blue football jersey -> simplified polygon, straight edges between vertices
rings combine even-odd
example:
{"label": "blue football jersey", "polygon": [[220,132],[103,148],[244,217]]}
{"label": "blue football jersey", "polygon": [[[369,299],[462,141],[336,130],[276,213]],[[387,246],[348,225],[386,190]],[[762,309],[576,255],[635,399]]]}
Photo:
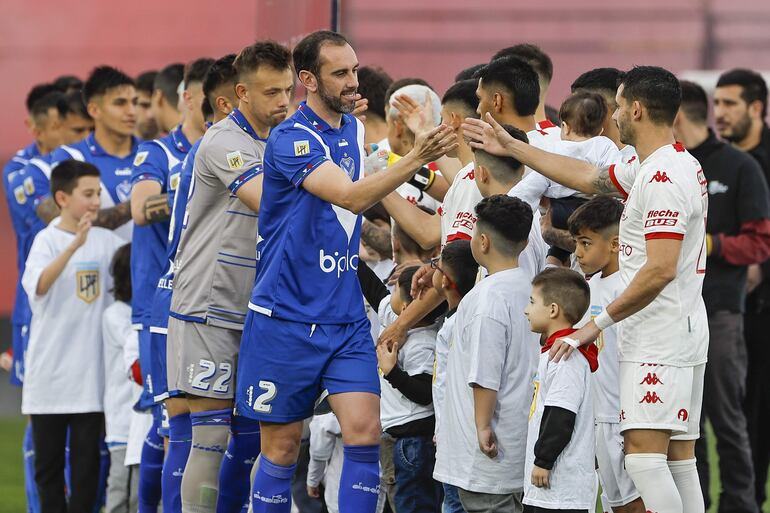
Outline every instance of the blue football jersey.
{"label": "blue football jersey", "polygon": [[[132,323],[139,329],[149,326],[152,308],[152,304],[159,278],[162,274],[167,262],[166,255],[167,243],[169,235],[169,221],[150,223],[143,226],[135,225],[133,229],[131,259],[132,295]],[[177,188],[178,176],[174,171],[188,153],[190,144],[179,126],[166,136],[155,140],[142,142],[139,146],[133,164],[131,180],[132,186],[140,181],[151,180],[157,182],[161,188],[161,194]]]}
{"label": "blue football jersey", "polygon": [[[174,193],[171,208],[172,216],[171,216],[167,248],[165,269],[162,275],[158,280],[152,305],[151,321],[150,325],[154,328],[167,328],[172,295],[172,289],[175,270],[174,262],[185,218],[186,207],[193,181],[193,167],[196,155],[202,139],[194,144],[183,161],[173,171],[178,177],[178,184]],[[168,197],[171,201],[171,191]]]}
{"label": "blue football jersey", "polygon": [[332,161],[348,174],[354,182],[363,176],[364,138],[363,124],[353,116],[344,114],[339,130],[330,126],[313,112],[306,104],[302,103],[297,112],[270,132],[265,155],[263,191],[259,216],[258,265],[256,280],[249,306],[254,311],[280,319],[308,323],[336,324],[354,322],[365,317],[364,304],[357,274],[361,217],[315,196],[302,187],[303,180],[323,163]]}

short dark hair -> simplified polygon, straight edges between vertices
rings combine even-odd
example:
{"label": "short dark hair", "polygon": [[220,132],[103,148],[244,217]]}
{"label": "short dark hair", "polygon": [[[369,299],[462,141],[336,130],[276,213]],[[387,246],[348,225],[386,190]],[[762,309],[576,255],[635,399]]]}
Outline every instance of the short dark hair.
{"label": "short dark hair", "polygon": [[293,59],[297,75],[303,70],[309,71],[318,78],[320,71],[320,53],[321,49],[324,44],[331,44],[335,46],[339,46],[350,45],[349,41],[341,33],[325,30],[321,30],[312,33],[301,40],[295,47],[293,51]]}
{"label": "short dark hair", "polygon": [[257,42],[242,49],[237,55],[233,62],[233,66],[236,71],[239,80],[243,80],[245,74],[257,71],[260,66],[266,65],[276,70],[283,70],[292,67],[292,54],[286,47],[272,40],[262,40]]}
{"label": "short dark hair", "polygon": [[480,230],[492,232],[495,248],[501,253],[507,256],[514,257],[518,255],[526,245],[531,228],[533,217],[532,208],[522,200],[502,194],[498,194],[483,199],[476,205],[475,210],[477,217],[477,224]]}
{"label": "short dark hair", "polygon": [[704,89],[696,83],[689,81],[682,80],[680,83],[682,95],[681,109],[689,121],[703,125],[707,123],[708,117],[708,97]]}
{"label": "short dark hair", "polygon": [[539,104],[540,87],[537,74],[529,64],[515,57],[503,57],[492,61],[477,72],[476,77],[482,79],[484,87],[497,86],[503,88],[512,98],[514,108],[519,116],[529,116],[535,113]]}
{"label": "short dark hair", "polygon": [[[411,291],[411,283],[416,272],[421,266],[416,265],[404,268],[399,275],[397,280],[398,288],[398,292],[407,305],[412,302]],[[443,302],[435,308],[421,319],[418,323],[431,325],[436,322],[437,319],[446,312],[446,303]]]}
{"label": "short dark hair", "polygon": [[389,86],[393,83],[393,79],[380,67],[363,66],[358,69],[358,91],[368,102],[367,115],[375,115],[384,120],[386,110],[385,95]]}
{"label": "short dark hair", "polygon": [[202,83],[206,74],[215,61],[212,58],[204,57],[193,60],[185,66],[183,79],[186,89],[190,83],[198,82]]}
{"label": "short dark hair", "polygon": [[464,69],[457,73],[454,79],[456,83],[457,82],[470,79],[474,77],[477,72],[487,64],[485,63],[480,63],[468,67]]}
{"label": "short dark hair", "polygon": [[639,101],[647,109],[651,122],[658,124],[672,125],[681,103],[681,91],[679,80],[669,71],[663,68],[654,66],[636,66],[625,74],[622,80],[623,88],[622,97],[629,101]]}
{"label": "short dark hair", "polygon": [[733,85],[737,85],[742,87],[741,98],[748,104],[757,101],[761,101],[763,106],[762,111],[762,117],[766,117],[768,98],[768,87],[763,77],[758,73],[752,70],[740,68],[736,68],[723,73],[719,78],[715,87],[721,87]]}
{"label": "short dark hair", "polygon": [[536,45],[527,43],[519,44],[499,50],[492,58],[492,60],[507,57],[515,57],[524,61],[532,67],[539,77],[543,78],[545,83],[550,83],[553,76],[553,64],[551,59],[541,48]]}
{"label": "short dark hair", "polygon": [[465,296],[474,287],[478,272],[478,264],[473,257],[470,241],[459,239],[447,243],[441,251],[441,258],[442,270],[451,276],[448,277],[457,285],[458,292],[461,296]]}
{"label": "short dark hair", "polygon": [[556,303],[563,312],[566,319],[572,324],[578,322],[584,315],[590,303],[590,289],[584,277],[571,269],[556,267],[543,270],[532,281],[533,288],[538,287],[546,305]]}
{"label": "short dark hair", "polygon": [[442,99],[442,105],[450,103],[456,103],[462,105],[469,117],[477,117],[477,110],[479,101],[476,95],[476,91],[478,84],[478,79],[470,79],[458,81],[448,88]]}
{"label": "short dark hair", "polygon": [[131,243],[127,243],[116,250],[112,258],[110,266],[110,273],[113,278],[113,287],[111,291],[116,301],[121,301],[130,304],[132,299],[131,270],[130,266],[131,256]]}
{"label": "short dark hair", "polygon": [[433,90],[429,83],[423,79],[416,77],[405,77],[394,81],[390,84],[385,93],[384,102],[385,108],[383,112],[387,112],[389,102],[393,94],[400,88],[410,85],[421,85]]}
{"label": "short dark hair", "polygon": [[179,84],[183,81],[184,73],[184,65],[181,63],[174,63],[166,66],[159,71],[156,76],[153,85],[154,90],[160,90],[167,101],[175,108],[179,101],[179,92],[178,94]]}
{"label": "short dark hair", "polygon": [[568,228],[571,235],[576,236],[583,230],[589,230],[601,234],[605,236],[617,234],[620,221],[624,209],[623,205],[619,200],[607,195],[599,195],[578,207],[570,216],[568,220]]}
{"label": "short dark hair", "polygon": [[[238,80],[237,73],[233,65],[236,55],[234,54],[228,54],[216,60],[209,68],[203,80],[203,92],[207,99],[215,90],[224,85],[229,84],[234,88]],[[212,114],[214,105],[212,103]]]}
{"label": "short dark hair", "polygon": [[52,91],[38,99],[34,102],[30,111],[30,115],[34,117],[43,116],[47,116],[51,108],[56,109],[58,113],[62,116],[66,114],[66,107],[65,96],[62,92],[58,91]]}
{"label": "short dark hair", "polygon": [[596,68],[585,72],[575,79],[571,85],[571,92],[575,92],[579,90],[587,90],[606,94],[615,95],[618,87],[623,78],[624,73],[616,68],[608,67]]}
{"label": "short dark hair", "polygon": [[559,117],[563,122],[567,123],[576,134],[586,137],[593,137],[598,135],[602,132],[604,121],[607,115],[608,107],[603,96],[597,92],[583,91],[579,91],[572,94],[565,99],[560,108]]}
{"label": "short dark hair", "polygon": [[208,98],[204,97],[201,104],[201,109],[204,120],[208,120],[208,119],[213,117],[214,113],[214,110]]}
{"label": "short dark hair", "polygon": [[152,95],[154,88],[154,82],[156,77],[158,73],[156,70],[148,70],[138,75],[135,80],[137,91],[143,92],[147,94]]}
{"label": "short dark hair", "polygon": [[61,92],[66,93],[74,91],[78,91],[82,89],[84,84],[82,80],[78,77],[74,75],[63,75],[58,77],[54,80],[53,85],[58,88]]}
{"label": "short dark hair", "polygon": [[61,191],[70,195],[77,185],[79,178],[86,176],[100,176],[99,170],[92,164],[85,162],[70,159],[63,161],[54,167],[51,172],[50,181],[51,196],[55,198],[56,192]]}
{"label": "short dark hair", "polygon": [[74,91],[65,95],[64,99],[66,107],[65,115],[73,114],[85,119],[91,120],[91,117],[84,102],[82,94],[78,91]]}
{"label": "short dark hair", "polygon": [[[505,183],[511,178],[511,174],[520,169],[523,171],[523,164],[512,156],[500,156],[489,153],[480,148],[473,148],[474,160],[488,168],[490,172],[496,180]],[[528,143],[528,138],[525,132],[508,124],[503,124],[502,127],[514,138],[526,143]]]}
{"label": "short dark hair", "polygon": [[32,87],[28,93],[25,101],[25,105],[28,113],[31,113],[33,105],[40,99],[48,94],[52,92],[57,92],[58,88],[54,85],[49,83],[45,83],[41,84],[38,84]]}
{"label": "short dark hair", "polygon": [[109,90],[123,86],[134,86],[135,84],[132,78],[116,68],[109,66],[100,66],[93,69],[83,86],[83,95],[86,105],[95,97],[105,95]]}
{"label": "short dark hair", "polygon": [[[427,261],[433,253],[435,248],[423,249],[399,224],[394,222],[392,225],[392,237],[399,242],[407,253],[419,255],[420,259],[424,261]],[[435,213],[432,209],[418,204],[417,208],[430,215],[434,215]]]}

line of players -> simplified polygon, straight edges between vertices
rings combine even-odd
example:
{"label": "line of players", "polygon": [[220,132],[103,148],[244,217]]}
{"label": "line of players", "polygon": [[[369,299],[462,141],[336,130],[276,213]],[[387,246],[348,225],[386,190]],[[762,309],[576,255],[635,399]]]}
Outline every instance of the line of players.
{"label": "line of players", "polygon": [[[183,81],[173,79],[182,70],[166,68],[155,79],[156,120],[166,136],[142,143],[134,136],[138,98],[132,79],[112,68],[96,68],[82,91],[95,131],[81,142],[67,140],[37,167],[42,177],[67,158],[93,163],[101,171],[104,196],[96,225],[132,231],[132,322],[137,332],[144,394],[138,405],[156,410],[143,453],[140,474],[140,511],[150,511],[161,494],[167,511],[237,511],[250,501],[254,511],[289,511],[288,481],[293,473],[304,418],[310,417],[321,389],[328,390],[345,445],[339,500],[340,511],[373,511],[377,501],[380,425],[379,382],[356,271],[361,212],[380,200],[400,228],[422,247],[451,246],[458,240],[473,239],[473,256],[488,269],[483,285],[492,288],[502,260],[522,269],[523,288],[534,279],[542,301],[549,275],[541,273],[548,257],[538,211],[527,207],[514,234],[494,212],[510,213],[549,197],[553,212],[572,210],[582,194],[614,193],[628,198],[620,226],[622,291],[588,327],[549,343],[554,364],[623,318],[619,418],[626,440],[625,465],[645,503],[652,511],[698,511],[699,489],[693,489],[694,457],[707,333],[700,297],[699,257],[706,231],[694,221],[706,215],[697,162],[672,140],[671,125],[678,109],[678,80],[660,68],[636,68],[623,78],[616,97],[590,81],[600,74],[586,74],[584,90],[598,90],[604,97],[583,93],[563,105],[564,132],[541,119],[550,71],[535,70],[527,61],[528,47],[504,51],[435,101],[425,86],[400,89],[388,104],[387,125],[400,132],[401,160],[373,153],[370,175],[364,177],[364,125],[349,114],[366,106],[357,92],[358,61],[346,40],[333,33],[315,33],[301,42],[292,55],[282,46],[263,41],[215,62],[203,58],[187,66]],[[461,489],[460,501],[476,512],[520,509],[524,452],[511,490],[478,486],[467,468],[446,463],[456,439],[439,445],[435,478]],[[427,287],[379,337],[382,348],[405,343],[408,331],[443,302],[441,287]],[[24,199],[45,222],[57,215],[43,179],[26,187],[32,169],[19,170]],[[494,461],[501,456],[493,441],[500,408],[493,407],[479,433],[491,431],[492,437],[459,450]],[[441,213],[429,214],[392,191],[404,183],[442,198]],[[309,97],[286,124],[293,91],[295,69]],[[655,391],[636,385],[640,364],[660,366]],[[544,500],[525,498],[525,503],[545,509],[588,509],[591,505]],[[164,427],[159,402],[166,403],[169,445],[164,458],[160,436]],[[459,395],[449,408],[459,424],[468,420]],[[414,284],[430,282],[439,264],[415,272]],[[478,389],[496,390],[479,373],[471,401],[482,402]],[[449,369],[466,373],[456,349],[449,347]],[[609,504],[642,508],[633,492]],[[570,295],[564,291],[549,302],[570,312]],[[463,166],[447,164],[438,177],[433,164],[447,154]],[[659,321],[672,304],[690,314]],[[683,396],[662,408],[654,398],[669,393]],[[523,385],[530,399],[532,373],[521,372]],[[252,486],[249,477],[261,442],[261,457]],[[212,110],[213,127],[205,130],[203,108]],[[436,180],[450,182],[445,194],[436,193]],[[491,496],[505,496],[506,504],[495,510]],[[545,226],[567,228],[564,215]],[[675,330],[680,350],[665,346]],[[540,489],[548,481],[533,475],[533,484]],[[553,336],[547,321],[538,328]],[[622,458],[618,442],[611,457]],[[525,177],[519,161],[532,168]],[[581,316],[567,314],[570,326]],[[457,320],[471,314],[460,308]],[[613,122],[608,105],[616,106]]]}

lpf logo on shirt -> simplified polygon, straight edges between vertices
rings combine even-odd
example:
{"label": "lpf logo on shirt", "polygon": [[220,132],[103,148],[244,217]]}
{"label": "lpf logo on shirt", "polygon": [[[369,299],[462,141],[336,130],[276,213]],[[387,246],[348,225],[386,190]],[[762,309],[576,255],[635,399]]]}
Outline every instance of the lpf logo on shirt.
{"label": "lpf logo on shirt", "polygon": [[99,269],[96,268],[90,267],[80,267],[76,272],[76,294],[78,298],[85,302],[90,304],[99,297],[100,291]]}

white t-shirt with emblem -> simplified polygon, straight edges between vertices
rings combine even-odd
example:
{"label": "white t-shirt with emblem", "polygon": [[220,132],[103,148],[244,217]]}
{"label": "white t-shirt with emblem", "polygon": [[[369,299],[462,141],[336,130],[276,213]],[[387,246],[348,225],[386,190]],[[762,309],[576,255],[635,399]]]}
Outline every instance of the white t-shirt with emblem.
{"label": "white t-shirt with emblem", "polygon": [[28,296],[32,312],[29,344],[25,359],[25,381],[22,393],[22,414],[37,414],[81,413],[103,411],[104,379],[102,328],[102,313],[114,300],[109,292],[113,283],[109,270],[113,254],[125,242],[110,230],[92,226],[85,243],[75,251],[59,276],[44,296],[36,295],[37,284],[44,269],[70,245],[76,235],[59,228],[58,217],[36,236],[28,257],[22,284]]}
{"label": "white t-shirt with emblem", "polygon": [[[577,352],[570,359],[563,359],[557,363],[550,361],[548,351],[539,354],[537,375],[529,413],[524,486],[524,504],[550,509],[592,510],[595,504],[595,436],[590,367],[586,358]],[[530,482],[535,459],[534,447],[539,436],[542,417],[546,406],[563,408],[576,414],[575,425],[569,442],[557,458],[549,475],[549,488],[537,488]]]}
{"label": "white t-shirt with emblem", "polygon": [[672,239],[682,241],[675,277],[650,304],[621,322],[619,353],[620,361],[662,364],[676,366],[693,366],[707,362],[708,326],[705,306],[702,297],[702,288],[706,264],[705,228],[708,203],[707,181],[699,163],[681,144],[668,144],[657,149],[640,164],[637,158],[626,164],[609,166],[610,179],[627,201],[620,223],[620,270],[624,287],[628,286],[647,260],[646,241],[658,239]]}
{"label": "white t-shirt with emblem", "polygon": [[[592,376],[594,404],[594,413],[596,422],[607,423],[618,423],[620,408],[619,385],[618,339],[617,332],[620,325],[616,324],[603,330],[596,341],[599,354],[599,368]],[[584,317],[577,326],[582,327],[603,312],[609,304],[617,298],[625,289],[620,272],[616,272],[604,278],[599,273],[591,277],[588,282],[590,289],[590,306]]]}
{"label": "white t-shirt with emblem", "polygon": [[[530,277],[520,267],[493,274],[482,280],[463,298],[456,312],[447,365],[445,393],[437,439],[437,451],[434,478],[440,482],[458,486],[465,490],[483,493],[506,494],[523,489],[527,418],[532,396],[532,385],[537,363],[538,337],[531,332],[524,311],[528,303],[531,288]],[[491,424],[497,438],[499,453],[495,459],[490,459],[479,450],[475,421],[472,383],[497,392],[497,401]]]}

